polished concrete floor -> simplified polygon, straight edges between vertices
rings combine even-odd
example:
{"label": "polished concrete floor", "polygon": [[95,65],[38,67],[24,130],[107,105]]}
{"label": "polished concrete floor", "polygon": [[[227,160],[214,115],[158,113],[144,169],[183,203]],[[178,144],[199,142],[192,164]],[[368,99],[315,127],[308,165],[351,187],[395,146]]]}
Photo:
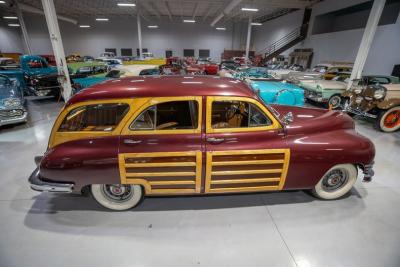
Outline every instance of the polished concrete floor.
{"label": "polished concrete floor", "polygon": [[303,191],[204,197],[184,197],[148,198],[136,209],[126,212],[110,212],[101,208],[90,198],[78,196],[34,192],[28,187],[27,179],[34,167],[33,156],[44,153],[52,124],[61,106],[51,100],[29,100],[30,120],[27,124],[0,129],[0,267],[59,266],[170,266],[174,267],[205,266],[289,266],[306,267],[321,266],[325,267],[342,266],[350,267],[383,266],[400,267],[400,132],[393,134],[384,134],[373,129],[371,124],[357,119],[357,131],[372,139],[376,146],[376,176],[370,184],[358,182],[348,197],[334,201],[319,201]]}

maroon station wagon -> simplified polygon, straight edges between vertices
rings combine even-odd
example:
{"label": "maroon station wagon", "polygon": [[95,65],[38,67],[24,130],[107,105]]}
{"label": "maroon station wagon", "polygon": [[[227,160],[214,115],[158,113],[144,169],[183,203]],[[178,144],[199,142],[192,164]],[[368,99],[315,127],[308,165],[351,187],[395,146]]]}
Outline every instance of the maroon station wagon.
{"label": "maroon station wagon", "polygon": [[29,179],[32,189],[40,191],[79,193],[90,191],[95,199],[103,206],[115,210],[125,210],[136,206],[145,195],[218,194],[222,193],[253,192],[300,189],[309,189],[320,199],[336,199],[349,192],[356,181],[358,170],[364,172],[364,181],[369,181],[373,175],[372,167],[375,151],[373,143],[356,132],[352,119],[342,112],[319,109],[271,105],[267,105],[243,82],[227,78],[213,77],[155,76],[151,77],[132,77],[109,81],[84,90],[71,98],[65,105],[54,124],[44,156],[34,158],[38,166]]}

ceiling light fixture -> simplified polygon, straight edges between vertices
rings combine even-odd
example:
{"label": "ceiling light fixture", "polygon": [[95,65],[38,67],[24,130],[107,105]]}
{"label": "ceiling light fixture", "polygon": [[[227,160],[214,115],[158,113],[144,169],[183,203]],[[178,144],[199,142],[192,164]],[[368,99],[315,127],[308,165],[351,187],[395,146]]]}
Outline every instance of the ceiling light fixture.
{"label": "ceiling light fixture", "polygon": [[0,1],[0,4],[5,4],[5,1]]}
{"label": "ceiling light fixture", "polygon": [[189,19],[184,19],[183,22],[186,23],[194,23],[197,21]]}
{"label": "ceiling light fixture", "polygon": [[146,27],[154,29],[158,28],[158,25],[149,25]]}
{"label": "ceiling light fixture", "polygon": [[248,11],[252,12],[256,12],[259,10],[256,8],[241,8],[242,11]]}
{"label": "ceiling light fixture", "polygon": [[133,3],[119,3],[116,5],[120,6],[129,7],[134,7],[137,5]]}
{"label": "ceiling light fixture", "polygon": [[79,25],[80,28],[89,28],[92,26],[88,25]]}
{"label": "ceiling light fixture", "polygon": [[223,31],[227,29],[224,27],[217,27],[216,30],[222,30]]}
{"label": "ceiling light fixture", "polygon": [[19,17],[13,16],[3,16],[4,19],[17,20],[18,18]]}
{"label": "ceiling light fixture", "polygon": [[8,24],[8,26],[13,27],[20,27],[20,24]]}
{"label": "ceiling light fixture", "polygon": [[260,26],[263,24],[261,23],[254,22],[250,24],[253,26]]}
{"label": "ceiling light fixture", "polygon": [[96,18],[96,21],[109,21],[109,19],[107,18]]}

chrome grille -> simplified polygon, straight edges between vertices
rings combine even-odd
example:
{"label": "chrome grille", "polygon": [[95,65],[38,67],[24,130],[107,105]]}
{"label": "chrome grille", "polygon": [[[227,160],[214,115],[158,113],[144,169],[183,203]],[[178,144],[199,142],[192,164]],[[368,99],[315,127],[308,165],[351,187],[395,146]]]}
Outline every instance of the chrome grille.
{"label": "chrome grille", "polygon": [[24,113],[25,112],[21,109],[13,109],[9,110],[0,110],[0,118],[13,118],[22,116]]}

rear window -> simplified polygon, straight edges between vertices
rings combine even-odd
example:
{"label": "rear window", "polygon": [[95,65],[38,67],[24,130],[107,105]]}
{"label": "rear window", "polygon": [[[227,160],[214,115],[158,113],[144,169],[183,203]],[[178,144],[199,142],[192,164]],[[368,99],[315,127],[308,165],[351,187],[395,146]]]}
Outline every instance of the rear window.
{"label": "rear window", "polygon": [[92,131],[102,131],[106,132],[113,131],[118,125],[123,118],[127,113],[129,109],[129,105],[125,103],[113,103],[109,104],[99,104],[83,106],[74,109],[70,111],[63,121],[58,131],[61,132]]}

